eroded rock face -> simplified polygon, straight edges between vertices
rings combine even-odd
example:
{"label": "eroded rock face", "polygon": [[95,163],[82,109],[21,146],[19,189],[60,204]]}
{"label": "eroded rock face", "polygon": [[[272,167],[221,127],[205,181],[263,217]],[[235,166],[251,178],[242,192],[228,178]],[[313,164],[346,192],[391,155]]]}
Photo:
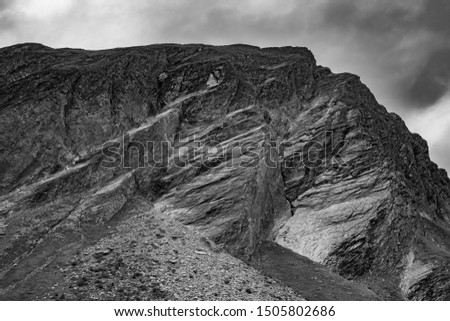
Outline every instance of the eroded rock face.
{"label": "eroded rock face", "polygon": [[[168,218],[192,226],[216,246],[249,263],[263,241],[271,241],[329,267],[332,271],[369,287],[381,298],[446,299],[450,293],[450,183],[446,173],[430,161],[426,142],[416,134],[411,134],[398,116],[387,112],[354,74],[334,74],[327,68],[318,66],[309,49],[295,47],[263,48],[241,45],[217,47],[202,45],[158,45],[100,51],[53,49],[37,44],[24,44],[0,49],[0,110],[1,116],[0,195],[0,284],[2,296],[7,298],[23,280],[37,275],[69,248],[81,247],[94,229],[100,229],[121,218],[137,197],[157,208],[163,208]],[[258,256],[270,261],[270,255],[259,252]]]}

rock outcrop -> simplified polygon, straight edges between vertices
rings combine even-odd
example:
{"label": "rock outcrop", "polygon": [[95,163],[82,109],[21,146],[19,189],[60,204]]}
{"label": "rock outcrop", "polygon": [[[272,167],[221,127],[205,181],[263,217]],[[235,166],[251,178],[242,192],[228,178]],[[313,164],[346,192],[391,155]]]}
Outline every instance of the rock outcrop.
{"label": "rock outcrop", "polygon": [[[150,212],[203,236],[213,257],[217,251],[231,255],[283,282],[283,278],[270,271],[270,260],[285,259],[307,269],[311,260],[330,269],[322,288],[342,286],[343,292],[352,287],[347,282],[356,282],[353,299],[387,299],[442,300],[450,298],[450,182],[445,171],[430,161],[426,142],[419,135],[410,133],[401,119],[378,104],[371,92],[354,74],[333,74],[328,68],[318,66],[309,49],[299,47],[261,48],[245,45],[218,46],[196,45],[158,45],[98,51],[71,49],[54,49],[37,44],[21,44],[0,49],[0,179],[0,297],[5,298],[44,298],[45,291],[75,271],[73,264],[64,270],[67,275],[55,276],[51,271],[85,249],[118,237],[115,233],[134,234],[114,225],[129,226]],[[278,245],[287,249],[282,256],[276,251]]]}

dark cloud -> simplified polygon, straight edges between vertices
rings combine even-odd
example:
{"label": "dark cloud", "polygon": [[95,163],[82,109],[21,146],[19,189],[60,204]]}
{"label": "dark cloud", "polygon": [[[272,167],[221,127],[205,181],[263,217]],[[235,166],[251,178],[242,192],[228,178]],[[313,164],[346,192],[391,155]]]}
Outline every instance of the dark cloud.
{"label": "dark cloud", "polygon": [[410,103],[413,106],[431,106],[434,104],[448,92],[450,79],[450,49],[441,49],[434,52],[430,52],[427,58],[425,65],[417,71],[413,78],[403,80],[398,91],[404,95],[406,102]]}
{"label": "dark cloud", "polygon": [[[382,1],[378,1],[379,5],[372,7],[366,8],[360,4],[365,2],[363,1],[335,0],[324,5],[321,20],[325,27],[331,27],[350,28],[357,31],[359,35],[364,36],[368,35],[375,36],[380,36],[387,37],[390,33],[398,31],[399,27],[402,29],[406,27],[408,28],[411,23],[411,13],[409,9],[402,6],[398,6],[391,4],[382,3]],[[374,4],[378,0],[372,0]]]}
{"label": "dark cloud", "polygon": [[422,13],[418,17],[418,21],[425,26],[435,31],[444,35],[450,35],[450,3],[446,0],[427,0],[425,3],[425,8]]}
{"label": "dark cloud", "polygon": [[0,0],[0,12],[4,10],[4,9],[9,7],[13,1],[5,0]]}
{"label": "dark cloud", "polygon": [[[397,46],[407,37],[412,38],[416,35],[428,33],[430,39],[434,38],[433,44],[424,49],[424,43],[418,43],[416,47],[412,46],[409,50],[420,50],[422,55],[419,65],[415,65],[407,60],[402,60],[400,56],[384,65],[381,62],[380,67],[386,67],[393,72],[397,69],[409,69],[402,78],[396,81],[396,87],[392,89],[398,93],[405,106],[426,108],[433,105],[448,92],[450,80],[450,51],[449,47],[450,33],[450,2],[445,0],[411,1],[418,6],[413,10],[405,1],[391,2],[372,0],[372,6],[368,7],[360,4],[367,2],[344,0],[336,0],[323,7],[322,20],[323,27],[339,28],[347,32],[351,29],[357,41],[364,44],[370,50],[372,55],[382,56]],[[401,54],[415,54],[402,52]]]}
{"label": "dark cloud", "polygon": [[405,97],[410,99],[412,103],[416,103],[419,106],[430,106],[434,104],[448,92],[450,83],[450,46],[449,42],[450,38],[450,2],[443,0],[430,0],[426,1],[424,9],[415,22],[417,27],[423,27],[435,32],[441,42],[436,48],[431,48],[426,59],[426,63],[414,76],[414,80],[411,85],[403,88]]}
{"label": "dark cloud", "polygon": [[179,42],[201,42],[218,43],[241,42],[252,44],[265,44],[270,45],[274,43],[288,39],[299,42],[297,35],[300,30],[304,29],[306,23],[302,18],[302,6],[298,4],[292,7],[290,11],[280,14],[266,12],[261,14],[246,10],[239,6],[237,1],[230,2],[237,5],[223,6],[218,6],[216,2],[210,0],[206,1],[199,0],[193,2],[185,1],[178,2],[177,6],[168,10],[161,28],[160,33],[167,39],[174,39]]}
{"label": "dark cloud", "polygon": [[0,35],[2,31],[4,31],[10,29],[14,26],[15,20],[15,14],[10,10],[13,6],[15,1],[11,0],[12,1],[6,0],[0,0]]}

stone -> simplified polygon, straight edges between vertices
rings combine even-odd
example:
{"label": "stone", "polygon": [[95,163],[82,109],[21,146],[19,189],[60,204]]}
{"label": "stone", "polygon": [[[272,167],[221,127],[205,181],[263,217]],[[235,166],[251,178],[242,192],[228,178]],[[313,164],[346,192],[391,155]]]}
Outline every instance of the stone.
{"label": "stone", "polygon": [[[385,299],[444,300],[450,296],[450,182],[446,172],[430,160],[427,143],[418,135],[410,132],[400,117],[386,110],[355,74],[333,74],[329,68],[318,66],[312,53],[304,47],[261,48],[245,45],[216,46],[198,45],[157,45],[96,51],[51,48],[38,44],[20,44],[0,49],[0,134],[1,140],[0,171],[0,270],[9,271],[0,281],[0,298],[32,298],[14,287],[23,280],[39,282],[48,261],[70,247],[81,248],[85,238],[95,243],[105,232],[120,233],[113,228],[120,221],[146,214],[135,211],[142,199],[156,209],[161,209],[167,219],[189,226],[211,251],[207,255],[213,258],[226,252],[255,267],[255,253],[267,260],[263,266],[272,266],[275,255],[259,252],[267,241],[289,251],[283,257],[302,256],[330,271],[313,277],[335,274],[371,289],[370,297]],[[152,235],[163,240],[161,247],[185,243],[165,236],[165,231],[152,230]],[[158,287],[152,287],[154,296],[163,299],[169,295]],[[152,257],[153,262],[167,262],[167,258]],[[335,285],[345,289],[347,283],[336,281]],[[326,290],[328,281],[324,277],[320,282]]]}

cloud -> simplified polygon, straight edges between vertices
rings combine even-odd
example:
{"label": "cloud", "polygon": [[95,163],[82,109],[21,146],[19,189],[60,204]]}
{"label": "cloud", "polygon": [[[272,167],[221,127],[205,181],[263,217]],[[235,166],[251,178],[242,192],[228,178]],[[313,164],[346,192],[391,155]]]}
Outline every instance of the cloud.
{"label": "cloud", "polygon": [[438,164],[443,168],[446,169],[448,174],[450,174],[450,146],[448,137],[450,137],[450,127],[444,130],[442,139],[441,139],[430,145],[430,157]]}
{"label": "cloud", "polygon": [[417,106],[430,106],[438,102],[448,91],[450,83],[450,48],[443,48],[429,53],[428,57],[425,57],[425,64],[413,74],[411,80],[406,79],[400,84],[399,93],[403,94],[405,98],[405,101]]}
{"label": "cloud", "polygon": [[450,78],[449,66],[450,62],[450,19],[448,19],[450,12],[450,2],[444,0],[396,1],[372,0],[370,7],[367,1],[340,0],[331,2],[323,8],[322,21],[324,27],[338,28],[343,32],[353,32],[356,42],[360,43],[369,56],[379,56],[386,57],[385,61],[379,61],[377,68],[385,69],[385,75],[393,74],[392,79],[394,85],[392,94],[397,94],[400,101],[406,106],[413,108],[425,108],[434,104],[445,95],[449,88]]}
{"label": "cloud", "polygon": [[443,97],[434,106],[418,113],[414,113],[410,118],[410,130],[414,132],[419,132],[427,141],[429,146],[431,159],[444,168],[450,173],[450,144],[449,140],[450,134],[450,114],[448,111],[450,104],[450,93],[448,93]]}
{"label": "cloud", "polygon": [[5,0],[0,0],[0,12],[1,12],[7,8],[10,7],[13,1]]}
{"label": "cloud", "polygon": [[57,0],[59,1],[51,0],[16,0],[16,8],[26,17],[30,17],[40,19],[46,19],[60,15],[66,15],[72,7],[73,3],[73,0]]}
{"label": "cloud", "polygon": [[0,0],[0,33],[1,35],[2,31],[7,30],[13,28],[15,20],[14,18],[14,14],[11,10],[11,6],[12,8],[14,4],[14,1],[12,0],[11,1],[7,0]]}

